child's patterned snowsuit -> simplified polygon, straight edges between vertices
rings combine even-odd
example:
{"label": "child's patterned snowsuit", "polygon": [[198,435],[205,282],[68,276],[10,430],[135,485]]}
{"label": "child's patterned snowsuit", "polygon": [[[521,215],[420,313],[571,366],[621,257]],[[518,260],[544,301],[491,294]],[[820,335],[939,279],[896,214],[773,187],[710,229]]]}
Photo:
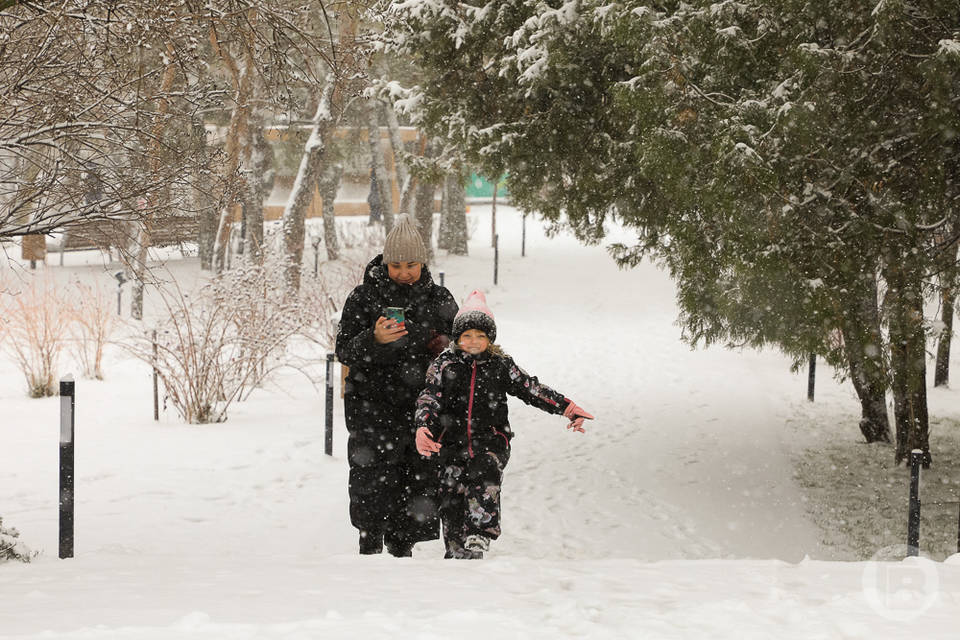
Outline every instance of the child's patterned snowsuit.
{"label": "child's patterned snowsuit", "polygon": [[516,396],[526,403],[553,414],[562,414],[568,403],[564,396],[528,375],[509,357],[494,348],[476,356],[467,353],[452,343],[431,363],[426,376],[426,386],[418,398],[415,420],[415,427],[427,426],[435,440],[443,445],[440,451],[440,515],[443,526],[447,557],[471,557],[462,547],[467,536],[479,535],[492,540],[500,535],[500,491],[503,471],[509,458],[512,433],[508,420],[507,393]]}

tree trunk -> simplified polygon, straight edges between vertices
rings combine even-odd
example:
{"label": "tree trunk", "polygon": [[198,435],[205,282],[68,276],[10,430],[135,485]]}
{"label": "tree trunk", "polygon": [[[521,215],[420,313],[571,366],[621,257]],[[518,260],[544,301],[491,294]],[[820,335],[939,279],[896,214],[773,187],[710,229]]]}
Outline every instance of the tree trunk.
{"label": "tree trunk", "polygon": [[367,101],[368,140],[370,148],[371,160],[371,165],[376,178],[375,183],[377,190],[377,195],[382,209],[384,229],[387,234],[394,226],[394,209],[388,174],[385,163],[380,131],[379,120],[380,102],[374,98]]}
{"label": "tree trunk", "polygon": [[895,464],[909,460],[909,453],[915,449],[923,450],[923,466],[928,469],[932,460],[929,448],[929,432],[926,391],[926,360],[925,337],[922,324],[923,313],[922,282],[919,268],[904,253],[894,248],[883,271],[888,288],[886,305],[889,325],[892,379],[896,428],[896,441]]}
{"label": "tree trunk", "polygon": [[334,206],[337,192],[342,178],[343,168],[342,164],[326,165],[321,176],[319,188],[322,199],[322,214],[325,246],[328,260],[337,260],[340,255],[339,244],[336,229]]}
{"label": "tree trunk", "polygon": [[441,207],[438,231],[437,236],[437,249],[449,250],[451,246],[450,241],[450,222],[451,200],[451,190],[454,179],[453,174],[447,174],[444,179],[441,189]]}
{"label": "tree trunk", "polygon": [[225,143],[226,159],[224,174],[226,182],[226,191],[221,207],[214,244],[214,271],[220,274],[226,266],[226,250],[230,237],[230,228],[232,224],[233,206],[243,192],[238,174],[241,164],[241,154],[245,152],[243,142],[249,138],[247,133],[252,85],[256,67],[254,60],[255,47],[253,29],[257,22],[258,14],[257,9],[249,8],[247,16],[250,27],[243,35],[242,43],[244,56],[242,68],[238,66],[232,55],[222,45],[215,29],[211,28],[209,35],[212,47],[225,63],[233,78],[234,92],[234,105]]}
{"label": "tree trunk", "polygon": [[401,189],[407,184],[409,174],[404,157],[404,147],[401,135],[399,122],[395,111],[391,104],[384,102],[383,107],[385,113],[394,163],[394,167],[397,183]]}
{"label": "tree trunk", "polygon": [[939,337],[936,360],[934,387],[947,386],[949,382],[949,371],[950,349],[952,338],[952,328],[956,297],[955,288],[951,285],[942,285],[942,320],[943,328]]}
{"label": "tree trunk", "polygon": [[415,193],[417,184],[417,180],[413,174],[408,174],[407,179],[403,186],[401,193],[401,199],[399,209],[399,213],[412,213],[413,209],[415,206]]}
{"label": "tree trunk", "polygon": [[146,219],[140,226],[135,242],[135,254],[132,265],[131,306],[130,314],[134,320],[143,320],[144,281],[147,264],[148,254],[151,243],[151,236],[149,228],[149,223]]}
{"label": "tree trunk", "polygon": [[264,224],[264,200],[272,189],[274,180],[274,156],[273,151],[264,134],[263,113],[255,107],[251,112],[248,130],[249,166],[247,185],[244,201],[244,217],[246,229],[245,238],[245,251],[258,265],[263,263]]}
{"label": "tree trunk", "polygon": [[[148,200],[143,200],[137,208],[144,209],[149,208],[140,225],[136,239],[136,253],[132,270],[133,278],[131,302],[131,317],[137,320],[142,320],[145,279],[148,255],[152,242],[151,218],[160,208],[160,194],[154,192],[147,195]],[[159,95],[163,96],[158,102],[156,122],[151,131],[151,138],[154,150],[151,173],[160,172],[160,149],[170,107],[169,94],[175,79],[177,68],[172,62],[166,65],[162,79]],[[168,54],[173,52],[168,49]]]}
{"label": "tree trunk", "polygon": [[943,250],[937,260],[941,293],[942,312],[941,316],[943,327],[938,339],[934,386],[947,386],[949,382],[949,364],[951,347],[953,318],[955,309],[958,270],[956,262],[959,243],[951,242]]}
{"label": "tree trunk", "polygon": [[[405,213],[413,213],[416,206],[415,199],[419,179],[414,173],[410,172],[406,181],[403,186],[399,211]],[[426,154],[427,146],[427,138],[422,133],[419,137],[419,156],[422,157]]]}
{"label": "tree trunk", "polygon": [[449,252],[455,255],[468,255],[468,238],[466,214],[466,193],[464,183],[464,176],[458,172],[452,176],[449,194],[450,206],[449,217]]}
{"label": "tree trunk", "polygon": [[843,326],[844,349],[849,367],[851,380],[861,403],[860,430],[867,442],[891,442],[891,436],[885,396],[888,385],[888,376],[883,354],[883,342],[878,304],[878,293],[876,273],[867,272],[862,275],[860,285],[845,298]]}
{"label": "tree trunk", "polygon": [[327,142],[334,125],[334,117],[331,108],[336,82],[332,77],[324,88],[317,107],[310,136],[305,146],[294,185],[283,213],[282,228],[286,260],[285,271],[285,279],[288,286],[294,291],[299,290],[305,235],[305,218],[323,167],[329,146]]}
{"label": "tree trunk", "polygon": [[[201,269],[206,270],[212,270],[213,266],[214,247],[217,227],[217,209],[210,194],[208,181],[202,180],[199,173],[194,178],[191,194],[192,198],[192,206],[198,218],[198,253]],[[202,120],[197,117],[191,119],[191,134],[195,144],[203,150],[202,156],[208,158],[206,150],[206,133]],[[209,161],[207,161],[204,168],[210,169]]]}
{"label": "tree trunk", "polygon": [[421,178],[418,182],[416,197],[415,220],[427,250],[428,262],[432,263],[434,258],[432,243],[433,219],[435,200],[436,182]]}

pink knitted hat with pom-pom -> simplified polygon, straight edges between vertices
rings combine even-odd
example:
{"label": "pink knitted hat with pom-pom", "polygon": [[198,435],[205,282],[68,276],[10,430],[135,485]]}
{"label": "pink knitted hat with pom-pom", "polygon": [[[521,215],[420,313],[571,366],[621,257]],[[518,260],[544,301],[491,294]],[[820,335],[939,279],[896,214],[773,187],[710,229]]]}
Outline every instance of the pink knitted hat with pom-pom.
{"label": "pink knitted hat with pom-pom", "polygon": [[496,326],[493,314],[487,305],[484,294],[480,290],[475,290],[467,296],[454,319],[453,324],[453,339],[458,340],[461,334],[469,329],[477,329],[483,331],[492,343],[496,339]]}

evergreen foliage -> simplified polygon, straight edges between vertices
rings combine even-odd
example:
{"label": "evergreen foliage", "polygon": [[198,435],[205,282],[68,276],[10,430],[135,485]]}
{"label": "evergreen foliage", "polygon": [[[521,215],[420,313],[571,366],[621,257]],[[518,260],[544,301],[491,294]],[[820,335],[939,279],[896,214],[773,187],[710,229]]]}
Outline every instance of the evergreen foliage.
{"label": "evergreen foliage", "polygon": [[426,74],[412,97],[428,126],[460,144],[490,176],[509,168],[509,188],[516,203],[574,231],[584,242],[599,242],[610,217],[637,231],[637,243],[613,247],[614,258],[627,267],[650,255],[662,262],[676,279],[684,336],[693,343],[779,346],[799,363],[815,352],[852,377],[865,411],[861,427],[867,440],[888,439],[883,395],[888,385],[894,390],[898,462],[914,447],[927,450],[923,301],[943,247],[953,244],[960,191],[960,5],[929,0],[838,3],[816,1],[632,2],[514,0],[464,3],[433,0],[395,2],[385,36],[393,50],[414,56]]}

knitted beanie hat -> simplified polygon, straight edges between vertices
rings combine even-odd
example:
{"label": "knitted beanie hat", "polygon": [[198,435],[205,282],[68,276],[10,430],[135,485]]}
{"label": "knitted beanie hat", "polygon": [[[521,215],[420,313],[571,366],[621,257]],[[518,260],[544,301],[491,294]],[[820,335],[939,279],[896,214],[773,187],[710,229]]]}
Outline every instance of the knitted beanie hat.
{"label": "knitted beanie hat", "polygon": [[496,339],[496,326],[493,314],[487,305],[484,294],[480,290],[475,290],[469,294],[460,308],[453,322],[453,338],[456,342],[465,330],[476,329],[483,331],[492,343]]}
{"label": "knitted beanie hat", "polygon": [[395,225],[386,237],[383,253],[383,263],[387,264],[398,262],[417,262],[425,265],[427,261],[427,250],[419,233],[407,214],[397,216]]}

